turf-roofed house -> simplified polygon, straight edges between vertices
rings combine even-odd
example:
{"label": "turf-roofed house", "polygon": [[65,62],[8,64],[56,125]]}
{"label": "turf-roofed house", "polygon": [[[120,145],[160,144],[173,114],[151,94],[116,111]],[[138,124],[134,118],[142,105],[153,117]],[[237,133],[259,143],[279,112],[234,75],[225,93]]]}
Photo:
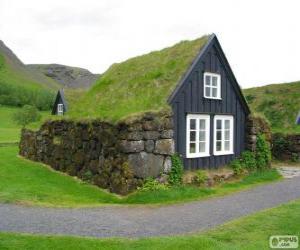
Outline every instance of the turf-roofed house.
{"label": "turf-roofed house", "polygon": [[68,106],[67,108],[67,103],[65,98],[63,89],[59,89],[61,90],[58,90],[55,100],[55,101],[52,108],[52,115],[63,115],[67,112]]}
{"label": "turf-roofed house", "polygon": [[223,166],[239,155],[248,146],[246,132],[246,121],[250,111],[216,36],[211,34],[192,41],[184,41],[162,50],[129,59],[121,63],[113,64],[89,90],[68,109],[68,120],[60,119],[46,122],[38,131],[23,130],[19,153],[27,158],[44,162],[54,168],[85,179],[88,175],[93,183],[117,193],[127,193],[148,177],[157,177],[162,173],[170,171],[172,155],[177,152],[182,158],[185,169],[214,168]]}
{"label": "turf-roofed house", "polygon": [[114,119],[125,117],[133,113],[151,110],[158,110],[170,107],[173,111],[174,129],[174,138],[176,150],[183,158],[185,168],[192,169],[222,166],[241,154],[245,147],[245,124],[246,118],[250,111],[237,81],[225,56],[216,35],[212,34],[193,41],[184,41],[171,47],[145,55],[130,59],[122,63],[112,65],[96,85],[83,100],[76,112],[97,115]]}

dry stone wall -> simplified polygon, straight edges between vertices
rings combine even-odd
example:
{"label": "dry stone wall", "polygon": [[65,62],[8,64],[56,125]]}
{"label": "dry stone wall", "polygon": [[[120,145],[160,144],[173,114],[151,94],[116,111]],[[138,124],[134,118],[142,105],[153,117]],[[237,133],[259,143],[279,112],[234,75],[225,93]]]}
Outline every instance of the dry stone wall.
{"label": "dry stone wall", "polygon": [[55,120],[45,122],[38,131],[34,131],[23,129],[20,144],[20,155],[32,160],[42,162],[49,165],[55,169],[91,182],[101,187],[120,194],[126,194],[136,188],[147,177],[156,177],[163,173],[167,173],[171,167],[171,156],[174,152],[173,127],[173,120],[170,112],[166,112],[152,113],[148,112],[138,117],[116,124],[112,124],[97,120],[83,122],[79,122],[64,120]]}
{"label": "dry stone wall", "polygon": [[276,133],[272,135],[272,154],[276,159],[284,161],[288,161],[299,162],[300,160],[300,134],[286,134]]}

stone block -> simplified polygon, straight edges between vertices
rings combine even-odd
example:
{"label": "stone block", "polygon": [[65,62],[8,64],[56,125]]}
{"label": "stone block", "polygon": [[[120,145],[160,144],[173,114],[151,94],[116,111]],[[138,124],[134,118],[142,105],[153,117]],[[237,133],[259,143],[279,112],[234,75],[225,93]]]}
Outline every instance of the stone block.
{"label": "stone block", "polygon": [[146,152],[151,153],[153,152],[155,145],[154,141],[152,140],[147,140],[145,143],[145,148]]}
{"label": "stone block", "polygon": [[166,155],[170,155],[174,154],[175,151],[174,146],[174,140],[172,139],[163,139],[156,141],[156,143],[154,153]]}
{"label": "stone block", "polygon": [[141,141],[132,141],[122,140],[120,143],[120,147],[122,152],[127,153],[129,153],[140,152],[144,150],[144,141],[140,140]]}
{"label": "stone block", "polygon": [[143,137],[145,138],[143,139],[150,140],[155,140],[159,138],[160,134],[158,131],[145,131]]}
{"label": "stone block", "polygon": [[163,130],[161,133],[161,138],[166,139],[172,139],[174,135],[174,131],[172,130]]}

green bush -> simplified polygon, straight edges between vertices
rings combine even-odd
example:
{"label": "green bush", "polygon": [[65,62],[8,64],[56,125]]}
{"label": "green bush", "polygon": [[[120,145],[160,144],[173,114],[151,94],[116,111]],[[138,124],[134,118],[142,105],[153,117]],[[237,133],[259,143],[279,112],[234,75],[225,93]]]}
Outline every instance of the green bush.
{"label": "green bush", "polygon": [[241,156],[241,163],[242,167],[249,170],[249,171],[253,171],[256,170],[257,164],[256,166],[256,161],[255,154],[253,152],[249,151],[244,151]]}
{"label": "green bush", "polygon": [[144,183],[143,186],[138,188],[138,190],[145,191],[150,191],[163,190],[167,190],[168,188],[168,186],[164,184],[160,183],[156,180],[152,178],[147,178]]}
{"label": "green bush", "polygon": [[196,173],[196,174],[193,179],[193,183],[197,185],[203,185],[206,181],[208,178],[208,177],[205,171],[202,170],[198,170]]}
{"label": "green bush", "polygon": [[230,162],[230,166],[233,170],[235,175],[239,175],[243,173],[243,167],[241,163],[240,159],[236,159]]}
{"label": "green bush", "polygon": [[169,176],[169,183],[172,185],[178,185],[182,184],[183,168],[183,164],[181,159],[179,155],[177,154],[173,154],[171,158],[172,164],[171,170]]}
{"label": "green bush", "polygon": [[272,135],[272,148],[273,156],[277,158],[278,160],[282,156],[284,152],[289,150],[290,144],[291,143],[287,140],[285,135],[281,133],[276,133]]}
{"label": "green bush", "polygon": [[15,122],[23,127],[24,127],[30,123],[41,120],[41,116],[38,111],[36,107],[28,105],[24,105],[21,109],[14,113],[12,118],[14,122]]}
{"label": "green bush", "polygon": [[299,160],[299,155],[296,153],[292,153],[291,157],[291,161],[294,162],[298,162]]}
{"label": "green bush", "polygon": [[269,167],[270,167],[271,161],[271,152],[269,143],[266,140],[264,135],[263,134],[259,134],[257,137],[256,148],[256,164],[258,169],[263,169]]}

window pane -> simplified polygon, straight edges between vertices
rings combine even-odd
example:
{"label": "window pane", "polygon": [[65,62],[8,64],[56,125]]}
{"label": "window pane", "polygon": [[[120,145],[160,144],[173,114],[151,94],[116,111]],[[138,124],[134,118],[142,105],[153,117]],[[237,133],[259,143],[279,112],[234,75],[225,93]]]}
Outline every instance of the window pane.
{"label": "window pane", "polygon": [[205,126],[206,120],[201,119],[200,122],[200,128],[201,130],[205,130]]}
{"label": "window pane", "polygon": [[195,130],[196,128],[196,120],[194,119],[190,119],[190,128],[191,130]]}
{"label": "window pane", "polygon": [[222,131],[217,131],[216,141],[217,140],[222,140]]}
{"label": "window pane", "polygon": [[217,126],[216,124],[216,129],[222,129],[222,120],[217,120],[216,122]]}
{"label": "window pane", "polygon": [[230,120],[225,120],[225,129],[230,129]]}
{"label": "window pane", "polygon": [[199,141],[205,141],[205,131],[200,131],[199,134]]}
{"label": "window pane", "polygon": [[217,86],[217,77],[213,76],[215,77],[212,77],[212,86]]}
{"label": "window pane", "polygon": [[230,150],[230,142],[229,141],[225,141],[224,147],[225,146],[224,148],[226,148],[223,150],[228,151]]}
{"label": "window pane", "polygon": [[203,152],[201,153],[205,152],[205,142],[200,142],[199,145],[199,152]]}
{"label": "window pane", "polygon": [[190,153],[195,153],[196,151],[196,144],[194,143],[190,143]]}
{"label": "window pane", "polygon": [[210,97],[211,95],[210,90],[212,89],[209,87],[205,87],[205,95],[206,97]]}
{"label": "window pane", "polygon": [[211,77],[212,76],[206,75],[205,78],[205,85],[210,85]]}
{"label": "window pane", "polygon": [[216,144],[216,151],[221,151],[221,141],[217,141]]}
{"label": "window pane", "polygon": [[212,88],[212,97],[218,98],[217,97],[217,88]]}
{"label": "window pane", "polygon": [[191,131],[190,134],[190,141],[192,142],[196,140],[196,132],[195,131]]}
{"label": "window pane", "polygon": [[230,130],[225,130],[225,140],[230,140]]}

